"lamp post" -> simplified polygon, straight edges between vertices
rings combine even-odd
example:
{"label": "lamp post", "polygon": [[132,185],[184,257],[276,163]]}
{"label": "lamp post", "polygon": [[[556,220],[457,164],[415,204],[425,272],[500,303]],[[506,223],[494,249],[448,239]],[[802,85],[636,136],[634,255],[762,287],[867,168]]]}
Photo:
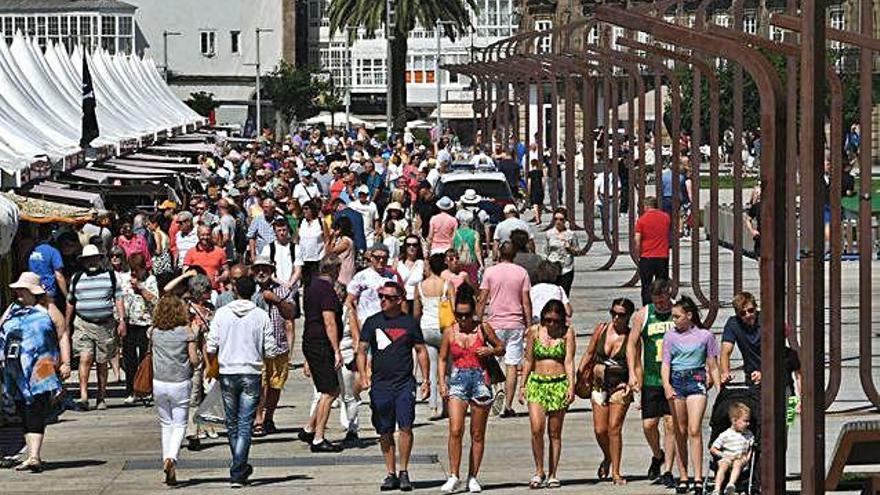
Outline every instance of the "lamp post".
{"label": "lamp post", "polygon": [[257,136],[259,136],[262,130],[261,109],[261,73],[260,50],[260,39],[262,33],[270,33],[274,30],[265,28],[255,27],[256,51],[256,63],[254,64],[256,69],[256,112],[255,127]]}
{"label": "lamp post", "polygon": [[391,142],[393,116],[392,111],[392,79],[393,75],[391,70],[392,66],[392,44],[395,38],[395,27],[393,23],[394,9],[393,0],[386,0],[386,63],[386,76],[387,92],[386,111],[387,141]]}
{"label": "lamp post", "polygon": [[168,36],[179,36],[183,33],[163,30],[162,37],[163,35],[163,64],[164,76],[166,84],[168,84],[170,72],[168,64]]}
{"label": "lamp post", "polygon": [[437,89],[437,109],[436,126],[437,138],[438,142],[442,133],[442,112],[441,108],[442,104],[442,80],[440,72],[442,48],[441,43],[441,32],[443,25],[455,24],[451,21],[438,21],[436,28],[436,45],[435,78]]}

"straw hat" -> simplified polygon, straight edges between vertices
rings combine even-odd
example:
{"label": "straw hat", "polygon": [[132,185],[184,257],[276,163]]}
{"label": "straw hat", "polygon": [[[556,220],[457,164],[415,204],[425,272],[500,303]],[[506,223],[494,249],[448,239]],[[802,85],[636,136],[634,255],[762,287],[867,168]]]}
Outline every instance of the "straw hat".
{"label": "straw hat", "polygon": [[17,281],[9,285],[9,289],[25,289],[34,295],[41,295],[45,294],[45,291],[41,284],[39,275],[32,272],[23,272]]}
{"label": "straw hat", "polygon": [[482,197],[476,193],[475,189],[467,189],[463,195],[461,196],[460,200],[462,204],[469,204],[471,205],[476,204],[482,201]]}

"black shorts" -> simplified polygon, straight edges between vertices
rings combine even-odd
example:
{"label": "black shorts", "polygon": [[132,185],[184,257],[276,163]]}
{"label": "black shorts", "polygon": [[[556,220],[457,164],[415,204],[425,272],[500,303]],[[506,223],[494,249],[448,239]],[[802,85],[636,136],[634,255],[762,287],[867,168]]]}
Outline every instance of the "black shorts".
{"label": "black shorts", "polygon": [[337,371],[335,368],[335,357],[332,347],[328,342],[314,341],[303,339],[302,350],[307,363],[308,363],[312,379],[315,387],[317,391],[323,394],[337,394],[339,391],[339,383]]}
{"label": "black shorts", "polygon": [[642,419],[652,419],[661,417],[671,415],[670,407],[663,388],[659,386],[643,386],[641,396],[641,409]]}

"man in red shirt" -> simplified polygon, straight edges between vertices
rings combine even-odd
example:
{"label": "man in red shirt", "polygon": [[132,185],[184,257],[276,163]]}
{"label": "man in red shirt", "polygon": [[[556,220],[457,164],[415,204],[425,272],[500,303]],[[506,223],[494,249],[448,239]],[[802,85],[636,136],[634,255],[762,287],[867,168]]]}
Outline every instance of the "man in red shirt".
{"label": "man in red shirt", "polygon": [[668,279],[669,255],[669,232],[671,221],[670,215],[659,209],[657,197],[647,196],[645,200],[645,210],[636,222],[635,241],[635,253],[639,260],[638,264],[641,283],[642,304],[651,303],[650,290],[651,283],[657,279]]}
{"label": "man in red shirt", "polygon": [[198,266],[205,270],[206,274],[212,282],[213,287],[218,290],[221,288],[221,280],[224,278],[227,260],[225,249],[215,246],[211,227],[204,225],[199,225],[198,230],[199,243],[196,246],[188,251],[184,260],[184,266],[189,267]]}

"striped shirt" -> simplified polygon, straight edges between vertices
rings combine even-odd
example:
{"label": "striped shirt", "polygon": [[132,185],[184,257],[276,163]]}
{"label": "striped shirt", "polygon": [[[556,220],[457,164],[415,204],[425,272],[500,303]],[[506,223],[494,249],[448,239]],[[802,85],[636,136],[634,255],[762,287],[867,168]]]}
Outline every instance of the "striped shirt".
{"label": "striped shirt", "polygon": [[747,430],[740,432],[736,431],[732,426],[719,435],[713,443],[712,447],[720,451],[725,458],[737,458],[749,452],[754,441],[753,434]]}
{"label": "striped shirt", "polygon": [[114,291],[110,273],[106,270],[94,275],[83,272],[72,288],[68,296],[68,301],[75,306],[76,315],[90,322],[102,322],[113,318],[115,301],[122,298],[123,294],[122,288],[117,279]]}

